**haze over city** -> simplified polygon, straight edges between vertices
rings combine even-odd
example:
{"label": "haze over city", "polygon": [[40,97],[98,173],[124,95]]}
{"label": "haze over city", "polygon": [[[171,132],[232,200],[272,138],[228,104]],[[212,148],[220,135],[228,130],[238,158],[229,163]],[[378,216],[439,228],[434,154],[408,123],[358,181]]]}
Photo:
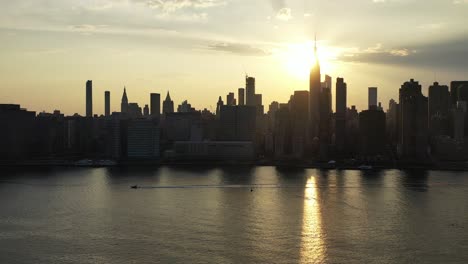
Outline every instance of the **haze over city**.
{"label": "haze over city", "polygon": [[318,36],[319,56],[323,74],[345,78],[348,85],[348,105],[356,105],[360,110],[367,107],[367,87],[375,86],[379,88],[379,99],[386,109],[389,99],[398,97],[398,89],[404,81],[413,78],[420,81],[426,96],[428,86],[436,80],[444,84],[457,79],[462,79],[467,75],[468,56],[466,15],[468,11],[468,1],[363,0],[355,1],[307,1],[185,0],[150,1],[138,0],[104,0],[88,1],[50,0],[43,1],[20,0],[2,2],[3,15],[0,19],[0,76],[5,88],[0,90],[2,102],[21,102],[21,106],[38,111],[59,109],[66,114],[84,114],[83,80],[93,79],[95,89],[95,114],[104,114],[104,91],[112,91],[111,106],[112,111],[120,109],[120,96],[125,85],[130,99],[143,105],[149,103],[148,94],[153,91],[164,95],[169,89],[172,98],[177,104],[187,99],[195,108],[215,110],[218,97],[245,85],[245,73],[256,77],[257,91],[263,94],[264,105],[269,105],[271,101],[286,101],[295,90],[308,90],[309,70],[314,60],[313,46],[314,34]]}

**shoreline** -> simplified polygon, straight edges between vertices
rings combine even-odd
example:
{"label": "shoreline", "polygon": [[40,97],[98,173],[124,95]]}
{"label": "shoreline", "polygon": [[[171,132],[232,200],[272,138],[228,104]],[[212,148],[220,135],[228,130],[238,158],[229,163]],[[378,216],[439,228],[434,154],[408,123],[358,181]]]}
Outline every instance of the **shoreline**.
{"label": "shoreline", "polygon": [[[316,162],[296,162],[274,161],[255,161],[251,162],[215,161],[176,162],[172,161],[127,161],[114,164],[101,164],[97,163],[89,164],[75,164],[75,161],[63,160],[42,160],[40,161],[20,161],[12,162],[0,161],[0,167],[26,167],[30,168],[39,167],[59,167],[82,168],[96,168],[141,167],[160,167],[164,166],[175,167],[232,167],[240,166],[244,167],[271,166],[282,168],[309,169],[332,170],[357,170],[364,171],[387,170],[395,169],[398,170],[429,170],[452,171],[468,171],[468,163],[464,162],[444,162],[436,164],[411,163],[405,162],[396,162],[392,164],[379,164],[367,163],[358,165],[338,164],[332,164]],[[360,167],[364,165],[369,166],[365,168]]]}

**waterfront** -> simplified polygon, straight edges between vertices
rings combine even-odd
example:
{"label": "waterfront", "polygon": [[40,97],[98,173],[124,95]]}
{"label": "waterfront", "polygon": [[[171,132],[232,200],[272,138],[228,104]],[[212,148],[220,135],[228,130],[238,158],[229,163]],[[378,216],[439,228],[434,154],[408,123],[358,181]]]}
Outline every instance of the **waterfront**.
{"label": "waterfront", "polygon": [[[188,167],[178,168],[172,167],[150,168],[102,168],[4,169],[0,181],[0,263],[307,263],[466,263],[468,259],[468,178],[465,172],[424,171],[420,170],[406,171],[393,170],[369,171],[298,169],[267,167],[234,167],[206,168]],[[131,185],[139,185],[139,189],[130,189]]]}

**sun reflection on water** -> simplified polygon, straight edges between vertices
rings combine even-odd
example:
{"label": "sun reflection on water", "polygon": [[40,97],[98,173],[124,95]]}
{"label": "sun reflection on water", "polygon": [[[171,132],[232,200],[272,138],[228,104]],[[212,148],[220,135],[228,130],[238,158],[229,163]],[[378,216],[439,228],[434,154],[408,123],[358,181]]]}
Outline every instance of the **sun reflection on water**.
{"label": "sun reflection on water", "polygon": [[304,190],[304,209],[302,229],[301,258],[301,263],[323,263],[325,260],[325,248],[322,229],[320,205],[316,180],[316,177],[310,176],[307,181],[306,187]]}

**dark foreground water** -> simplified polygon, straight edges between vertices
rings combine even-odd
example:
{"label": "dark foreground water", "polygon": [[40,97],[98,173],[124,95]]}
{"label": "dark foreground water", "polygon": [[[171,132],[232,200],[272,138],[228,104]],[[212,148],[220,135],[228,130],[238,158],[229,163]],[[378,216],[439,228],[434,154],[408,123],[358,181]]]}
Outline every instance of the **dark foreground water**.
{"label": "dark foreground water", "polygon": [[[468,174],[455,172],[419,171],[406,172],[394,170],[375,172],[277,169],[273,167],[204,169],[196,168],[165,168],[155,169],[63,168],[31,171],[3,170],[0,177],[0,263],[468,263]],[[144,188],[134,190],[128,187],[136,184]]]}

